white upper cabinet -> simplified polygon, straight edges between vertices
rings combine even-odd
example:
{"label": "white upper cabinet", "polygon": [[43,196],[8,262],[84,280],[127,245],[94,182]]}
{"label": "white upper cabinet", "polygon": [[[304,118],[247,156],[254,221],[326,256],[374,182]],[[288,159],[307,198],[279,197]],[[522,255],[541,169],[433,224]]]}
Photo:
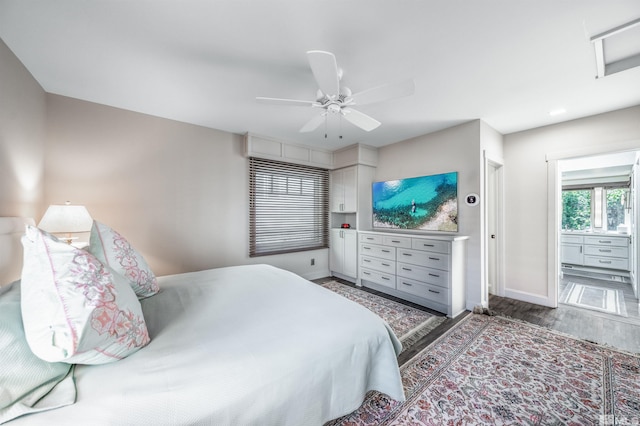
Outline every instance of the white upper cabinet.
{"label": "white upper cabinet", "polygon": [[355,213],[357,210],[357,187],[358,183],[357,178],[357,168],[354,166],[336,170],[331,172],[331,183],[330,187],[331,195],[331,211],[333,212],[346,213],[344,212]]}

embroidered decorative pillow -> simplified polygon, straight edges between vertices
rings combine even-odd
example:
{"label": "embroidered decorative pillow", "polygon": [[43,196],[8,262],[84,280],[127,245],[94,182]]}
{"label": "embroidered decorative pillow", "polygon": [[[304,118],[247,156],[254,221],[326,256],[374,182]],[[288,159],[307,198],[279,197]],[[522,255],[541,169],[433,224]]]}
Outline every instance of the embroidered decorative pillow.
{"label": "embroidered decorative pillow", "polygon": [[101,261],[110,267],[115,271],[128,279],[131,286],[138,297],[142,298],[151,296],[155,294],[160,290],[155,276],[142,256],[130,245],[128,241],[117,232],[108,226],[95,221],[91,229],[89,251]]}
{"label": "embroidered decorative pillow", "polygon": [[24,259],[22,275],[22,317],[27,341],[34,354],[46,361],[85,364],[101,364],[116,361],[134,353],[150,341],[139,301],[125,278],[112,271],[89,252],[76,248],[37,228],[28,226],[22,241],[24,248]]}

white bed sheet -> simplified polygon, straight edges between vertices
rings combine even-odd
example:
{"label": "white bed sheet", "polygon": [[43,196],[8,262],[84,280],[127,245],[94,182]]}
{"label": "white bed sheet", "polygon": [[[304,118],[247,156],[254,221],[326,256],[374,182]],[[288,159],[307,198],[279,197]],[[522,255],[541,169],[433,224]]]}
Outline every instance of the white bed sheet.
{"label": "white bed sheet", "polygon": [[367,390],[378,390],[397,400],[405,400],[396,357],[402,346],[386,323],[367,309],[289,272],[266,265],[250,265],[159,277],[160,293],[141,302],[152,340],[148,346],[127,358],[112,364],[97,366],[77,366],[75,371],[78,399],[74,405],[17,419],[14,424],[171,425],[199,424],[208,425],[319,425],[355,410],[362,403]]}

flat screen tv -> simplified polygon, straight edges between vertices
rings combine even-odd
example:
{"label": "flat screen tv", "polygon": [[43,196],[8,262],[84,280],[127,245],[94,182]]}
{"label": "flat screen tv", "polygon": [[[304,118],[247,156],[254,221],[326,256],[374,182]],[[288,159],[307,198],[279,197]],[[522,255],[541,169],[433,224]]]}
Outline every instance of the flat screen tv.
{"label": "flat screen tv", "polygon": [[454,232],[458,232],[457,172],[406,178],[382,182],[373,183],[372,195],[373,223],[373,228],[401,229]]}

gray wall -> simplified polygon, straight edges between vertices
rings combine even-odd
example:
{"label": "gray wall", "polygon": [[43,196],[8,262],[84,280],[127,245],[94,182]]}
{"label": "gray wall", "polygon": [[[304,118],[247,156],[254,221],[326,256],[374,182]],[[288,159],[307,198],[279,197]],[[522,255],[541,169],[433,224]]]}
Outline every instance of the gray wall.
{"label": "gray wall", "polygon": [[43,187],[43,168],[45,136],[44,132],[46,115],[45,104],[46,93],[5,44],[0,39],[0,216],[19,216],[34,217],[40,213],[42,207]]}

